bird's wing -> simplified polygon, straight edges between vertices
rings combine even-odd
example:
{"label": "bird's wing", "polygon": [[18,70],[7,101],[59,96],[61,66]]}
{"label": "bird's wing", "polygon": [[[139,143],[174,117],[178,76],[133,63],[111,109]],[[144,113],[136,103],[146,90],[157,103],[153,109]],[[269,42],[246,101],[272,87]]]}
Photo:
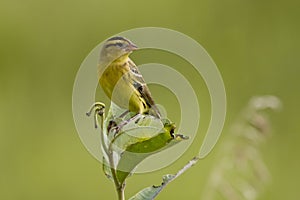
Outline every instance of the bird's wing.
{"label": "bird's wing", "polygon": [[150,91],[143,78],[142,75],[135,64],[134,65],[133,61],[129,60],[130,73],[131,73],[133,77],[132,79],[133,83],[132,84],[135,88],[140,94],[143,99],[145,99],[146,103],[149,107],[150,108],[149,113],[156,117],[161,118],[161,115],[151,95]]}

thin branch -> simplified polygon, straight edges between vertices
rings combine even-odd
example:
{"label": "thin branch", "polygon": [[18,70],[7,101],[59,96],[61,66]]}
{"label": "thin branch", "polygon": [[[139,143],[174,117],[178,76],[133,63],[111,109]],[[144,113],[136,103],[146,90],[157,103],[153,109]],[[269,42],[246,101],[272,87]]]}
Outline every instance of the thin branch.
{"label": "thin branch", "polygon": [[198,162],[200,158],[197,156],[192,159],[182,168],[175,174],[170,176],[172,176],[172,177],[167,179],[165,182],[165,179],[160,187],[159,185],[159,191],[153,196],[153,200],[168,184],[177,178]]}
{"label": "thin branch", "polygon": [[99,115],[100,117],[100,125],[101,145],[104,151],[108,157],[109,161],[110,168],[112,176],[114,182],[118,197],[119,200],[125,200],[125,192],[124,194],[125,187],[125,183],[119,183],[117,176],[116,170],[114,164],[113,154],[112,145],[112,141],[108,149],[105,143],[104,131],[103,131],[105,127],[104,126],[105,114],[104,110],[105,106],[101,104],[97,103],[95,103],[87,114],[89,117],[91,113],[93,108],[95,108],[95,117],[94,115],[95,122],[95,126],[97,129],[97,121],[98,121],[96,116]]}

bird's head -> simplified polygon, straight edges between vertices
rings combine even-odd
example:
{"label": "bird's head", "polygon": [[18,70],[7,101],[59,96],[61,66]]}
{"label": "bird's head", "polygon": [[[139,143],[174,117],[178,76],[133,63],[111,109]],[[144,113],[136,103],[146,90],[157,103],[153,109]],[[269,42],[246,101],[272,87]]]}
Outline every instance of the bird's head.
{"label": "bird's head", "polygon": [[128,55],[133,51],[138,49],[138,47],[126,38],[117,36],[118,37],[113,37],[107,40],[104,44],[101,51],[100,58],[100,60],[108,62],[107,61],[111,62],[123,56]]}

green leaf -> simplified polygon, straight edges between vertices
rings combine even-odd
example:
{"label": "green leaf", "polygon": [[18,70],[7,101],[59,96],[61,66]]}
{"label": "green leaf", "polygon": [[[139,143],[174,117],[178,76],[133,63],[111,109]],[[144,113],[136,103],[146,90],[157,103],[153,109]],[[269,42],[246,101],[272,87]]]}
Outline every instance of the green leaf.
{"label": "green leaf", "polygon": [[[126,141],[129,141],[121,154],[121,156],[117,166],[117,176],[120,183],[123,183],[128,176],[129,176],[139,163],[143,161],[146,158],[165,149],[169,148],[183,140],[187,139],[189,138],[179,134],[174,134],[175,127],[174,123],[166,122],[161,130],[157,133],[153,127],[146,127],[138,129],[131,129],[124,132],[120,137],[124,137],[131,138]],[[137,132],[144,137],[136,137],[132,132]],[[152,135],[148,133],[146,135],[143,131],[148,132],[146,131],[152,130]],[[148,135],[148,137],[143,136]]]}
{"label": "green leaf", "polygon": [[153,200],[169,183],[178,177],[191,167],[196,164],[199,159],[200,158],[196,157],[191,160],[181,169],[175,174],[168,174],[164,176],[163,175],[163,180],[160,186],[152,186],[145,188],[129,199],[130,200]]}
{"label": "green leaf", "polygon": [[[141,118],[137,124],[133,121],[130,122],[122,128],[122,129],[117,135],[115,138],[113,138],[111,142],[113,143],[114,151],[119,152],[119,153],[124,151],[130,146],[139,142],[146,141],[153,137],[154,137],[161,132],[164,126],[161,120],[153,117],[151,116],[145,116]],[[109,133],[112,135],[115,133]]]}
{"label": "green leaf", "polygon": [[[143,161],[146,158],[150,156],[174,145],[183,140],[187,139],[189,138],[179,134],[174,134],[175,124],[170,122],[168,119],[159,119],[149,115],[141,115],[134,120],[130,120],[130,115],[124,118],[119,118],[114,116],[120,116],[124,111],[116,105],[112,103],[107,117],[104,122],[104,127],[102,131],[103,137],[102,145],[104,155],[107,159],[103,161],[103,169],[106,176],[110,178],[112,175],[112,168],[114,168],[116,177],[120,185],[124,183],[126,178],[132,173],[139,163]],[[126,120],[130,121],[126,125],[122,127],[120,131],[117,134],[114,129],[106,130],[112,120],[115,124],[119,125]]]}
{"label": "green leaf", "polygon": [[102,165],[103,171],[107,178],[113,181],[111,169],[109,164],[105,158],[106,157],[103,157],[103,161]]}
{"label": "green leaf", "polygon": [[137,193],[137,194],[129,199],[130,200],[153,200],[162,190],[168,183],[174,179],[175,175],[171,175],[169,174],[164,176],[163,177],[163,181],[160,186],[153,186],[155,185],[146,188]]}

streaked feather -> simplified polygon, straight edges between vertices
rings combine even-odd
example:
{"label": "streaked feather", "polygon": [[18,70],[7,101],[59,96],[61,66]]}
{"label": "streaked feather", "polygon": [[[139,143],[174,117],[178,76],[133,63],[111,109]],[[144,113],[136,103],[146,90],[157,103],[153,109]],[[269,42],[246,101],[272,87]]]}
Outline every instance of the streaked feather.
{"label": "streaked feather", "polygon": [[[159,118],[161,117],[160,113],[157,107],[154,102],[149,89],[146,84],[140,72],[134,62],[128,57],[131,52],[130,48],[138,48],[132,43],[127,39],[120,37],[114,37],[106,41],[104,45],[100,55],[100,60],[98,68],[99,74],[101,74],[99,82],[107,96],[115,103],[120,106],[124,108],[128,108],[132,112],[144,114],[149,114]],[[116,96],[112,94],[115,90],[116,83],[118,84],[118,88]]]}

